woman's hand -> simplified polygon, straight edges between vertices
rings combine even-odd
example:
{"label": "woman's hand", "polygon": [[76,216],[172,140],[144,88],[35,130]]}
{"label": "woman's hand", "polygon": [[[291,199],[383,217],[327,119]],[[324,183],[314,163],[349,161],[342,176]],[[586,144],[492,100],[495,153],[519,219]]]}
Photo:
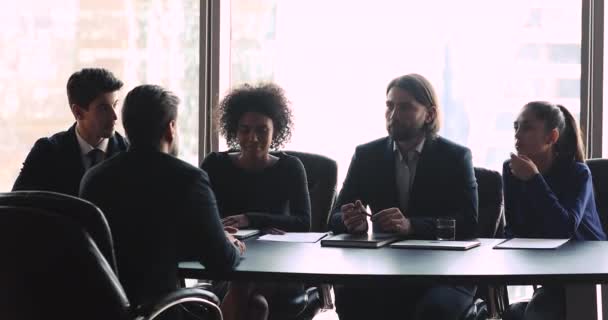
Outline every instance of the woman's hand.
{"label": "woman's hand", "polygon": [[516,177],[522,180],[526,181],[530,179],[534,176],[540,172],[537,167],[531,159],[524,155],[516,155],[511,152],[511,160],[509,164],[512,174]]}
{"label": "woman's hand", "polygon": [[229,216],[227,217],[222,219],[222,223],[225,227],[244,228],[248,227],[250,223],[248,217],[244,214],[240,214],[238,215]]}

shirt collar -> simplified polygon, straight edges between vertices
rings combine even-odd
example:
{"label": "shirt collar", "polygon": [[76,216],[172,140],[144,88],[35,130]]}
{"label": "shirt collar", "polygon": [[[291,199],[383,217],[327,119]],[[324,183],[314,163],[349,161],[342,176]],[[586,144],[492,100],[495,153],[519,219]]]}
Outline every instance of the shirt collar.
{"label": "shirt collar", "polygon": [[[412,159],[414,155],[418,156],[421,154],[426,138],[423,137],[423,138],[416,147],[407,152],[407,157],[410,161]],[[404,159],[398,146],[396,141],[393,141],[393,150],[396,155],[398,155],[400,160],[403,161]]]}
{"label": "shirt collar", "polygon": [[81,155],[85,155],[87,154],[94,149],[98,149],[106,153],[108,147],[109,139],[107,138],[102,139],[100,143],[96,146],[92,146],[82,138],[77,129],[75,129],[77,140],[79,144],[81,153]]}

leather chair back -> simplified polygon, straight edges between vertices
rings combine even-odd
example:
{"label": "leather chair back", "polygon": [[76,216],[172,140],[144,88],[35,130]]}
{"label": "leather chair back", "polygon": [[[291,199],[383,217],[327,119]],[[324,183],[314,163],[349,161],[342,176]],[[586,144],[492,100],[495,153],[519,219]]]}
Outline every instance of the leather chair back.
{"label": "leather chair back", "polygon": [[285,153],[300,159],[304,166],[306,171],[311,202],[311,232],[323,232],[328,231],[327,222],[336,197],[337,171],[337,163],[333,160],[327,157],[317,154],[293,151],[284,151]]}
{"label": "leather chair back", "polygon": [[[502,178],[499,172],[483,168],[477,167],[474,169],[478,187],[478,216],[477,237],[482,238],[500,238],[504,236],[504,230],[505,220],[503,206],[503,201]],[[463,320],[486,319],[500,314],[508,305],[508,296],[506,286],[493,286],[481,285],[477,287],[476,299],[473,304],[461,318]]]}
{"label": "leather chair back", "polygon": [[76,223],[68,218],[43,209],[18,206],[0,205],[0,250],[4,257],[0,266],[0,319],[128,319],[130,306],[125,294],[109,265],[89,235]]}
{"label": "leather chair back", "polygon": [[598,159],[588,159],[586,162],[591,172],[595,195],[596,204],[599,216],[605,233],[608,233],[608,159]]}
{"label": "leather chair back", "polygon": [[476,178],[478,185],[478,197],[479,201],[478,218],[477,237],[484,238],[499,238],[503,236],[505,223],[504,219],[503,204],[502,181],[500,173],[484,168],[476,167],[474,169]]}
{"label": "leather chair back", "polygon": [[[334,160],[322,155],[295,151],[284,151],[285,153],[299,158],[303,164],[306,171],[308,187],[311,203],[311,232],[324,232],[328,231],[328,221],[330,213],[336,199],[337,195],[336,189],[337,185],[337,164]],[[330,291],[330,285],[325,284],[311,283],[305,296],[308,301],[304,310],[296,316],[290,318],[299,320],[312,319],[319,310],[323,308],[329,309],[333,308],[333,303]],[[281,315],[277,318],[288,318]]]}
{"label": "leather chair back", "polygon": [[111,232],[107,221],[100,209],[89,201],[69,195],[54,192],[42,191],[16,191],[8,193],[0,193],[0,205],[9,206],[25,207],[41,209],[73,220],[76,224],[81,226],[93,240],[98,248],[110,265],[115,274],[118,274]]}

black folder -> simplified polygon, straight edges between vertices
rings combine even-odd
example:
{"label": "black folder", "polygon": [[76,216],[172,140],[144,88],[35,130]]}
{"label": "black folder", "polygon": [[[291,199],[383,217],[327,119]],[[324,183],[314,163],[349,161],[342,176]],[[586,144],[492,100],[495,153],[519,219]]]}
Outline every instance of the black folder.
{"label": "black folder", "polygon": [[394,234],[380,233],[374,233],[370,234],[341,234],[337,235],[321,240],[321,246],[340,247],[349,247],[372,248],[378,248],[395,241],[400,240],[399,236]]}

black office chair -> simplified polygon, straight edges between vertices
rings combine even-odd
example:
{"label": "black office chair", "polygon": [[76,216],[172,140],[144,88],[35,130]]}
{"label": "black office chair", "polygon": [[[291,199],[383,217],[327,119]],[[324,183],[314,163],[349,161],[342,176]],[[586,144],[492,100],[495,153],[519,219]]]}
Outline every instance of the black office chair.
{"label": "black office chair", "polygon": [[[333,160],[327,157],[321,155],[309,153],[293,151],[283,151],[287,154],[297,157],[303,164],[306,170],[308,187],[311,201],[311,232],[325,232],[329,230],[327,224],[330,212],[336,198],[337,172],[337,163]],[[330,292],[331,286],[327,284],[319,284],[315,283],[308,286],[305,297],[299,301],[304,304],[300,312],[289,315],[271,310],[271,317],[275,319],[295,319],[299,320],[312,319],[322,309],[329,309],[333,308],[333,303]]]}
{"label": "black office chair", "polygon": [[328,223],[329,215],[337,196],[336,190],[337,184],[337,165],[336,161],[321,155],[309,153],[293,151],[284,151],[285,153],[298,158],[303,164],[306,171],[308,187],[311,201],[311,232],[324,232],[328,231]]}
{"label": "black office chair", "polygon": [[[502,179],[499,172],[477,167],[474,169],[478,187],[478,216],[477,237],[482,238],[500,238],[504,236],[504,227],[505,221],[503,207]],[[475,302],[465,313],[462,317],[463,320],[476,320],[485,319],[491,316],[495,318],[502,314],[508,304],[508,300],[506,286],[478,286]]]}
{"label": "black office chair", "polygon": [[95,242],[98,248],[110,265],[115,274],[118,275],[112,237],[108,223],[105,217],[99,208],[90,202],[80,198],[65,194],[46,191],[16,191],[7,193],[0,193],[0,205],[11,206],[24,206],[46,210],[64,216],[73,220],[83,228]]}
{"label": "black office chair", "polygon": [[155,319],[166,314],[167,310],[174,310],[173,306],[193,303],[205,309],[208,319],[222,319],[217,298],[212,293],[196,289],[179,290],[144,306],[138,307],[131,306],[115,274],[93,240],[77,221],[48,210],[19,205],[18,206],[0,205],[0,251],[3,255],[0,271],[0,319],[117,319]]}
{"label": "black office chair", "polygon": [[601,222],[605,233],[608,233],[608,159],[603,159],[597,158],[595,159],[588,159],[586,162],[591,172],[595,195],[596,205]]}

